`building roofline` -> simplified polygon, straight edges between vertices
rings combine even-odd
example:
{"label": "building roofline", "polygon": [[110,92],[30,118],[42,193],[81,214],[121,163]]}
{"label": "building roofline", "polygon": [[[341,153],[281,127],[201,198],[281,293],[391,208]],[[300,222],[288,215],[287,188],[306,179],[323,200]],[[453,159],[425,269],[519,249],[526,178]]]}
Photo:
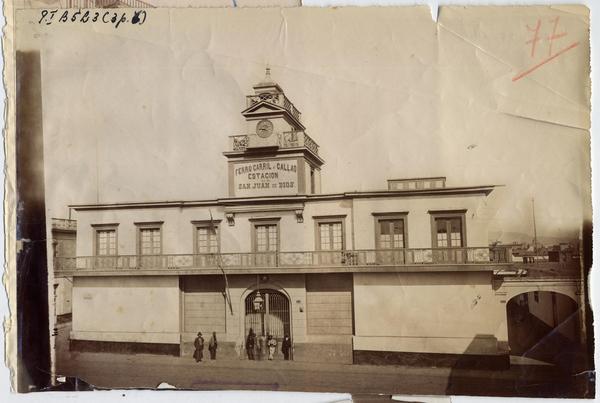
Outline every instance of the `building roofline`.
{"label": "building roofline", "polygon": [[279,203],[325,201],[334,200],[366,198],[442,196],[465,195],[489,195],[497,185],[476,186],[409,190],[354,191],[341,193],[298,195],[265,196],[249,197],[236,197],[205,200],[133,202],[87,204],[74,204],[67,206],[77,211],[110,209],[127,209],[183,207],[194,207],[229,206],[243,204]]}
{"label": "building roofline", "polygon": [[448,179],[444,176],[433,176],[431,177],[422,177],[402,178],[394,178],[386,180],[389,182],[394,181],[405,181],[424,180],[444,180]]}
{"label": "building roofline", "polygon": [[363,191],[350,192],[346,192],[343,194],[353,198],[378,197],[400,196],[404,197],[411,196],[426,196],[449,195],[481,194],[489,195],[497,185],[486,185],[482,186],[454,187],[424,189],[402,190]]}

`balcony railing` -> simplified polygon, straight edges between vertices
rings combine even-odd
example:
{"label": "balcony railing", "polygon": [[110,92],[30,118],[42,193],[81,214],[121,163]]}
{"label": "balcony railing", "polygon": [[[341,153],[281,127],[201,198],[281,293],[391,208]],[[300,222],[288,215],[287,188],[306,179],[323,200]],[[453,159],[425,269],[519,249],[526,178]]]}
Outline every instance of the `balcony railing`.
{"label": "balcony railing", "polygon": [[72,231],[76,231],[77,229],[77,221],[68,219],[53,218],[52,217],[51,222],[52,229],[59,230]]}
{"label": "balcony railing", "polygon": [[497,256],[491,257],[489,248],[430,248],[426,249],[363,250],[329,251],[271,252],[259,253],[186,254],[141,256],[137,255],[66,257],[55,258],[56,271],[96,270],[103,271],[138,270],[165,270],[215,268],[219,265],[224,268],[240,269],[251,268],[293,268],[316,267],[371,266],[435,265],[507,263]]}
{"label": "balcony railing", "polygon": [[295,131],[293,132],[284,132],[279,135],[279,144],[280,148],[289,148],[304,147],[310,150],[316,155],[318,155],[318,149],[319,147],[315,141],[307,134],[303,131]]}
{"label": "balcony railing", "polygon": [[[316,155],[318,155],[319,146],[310,136],[303,131],[295,131],[291,132],[278,133],[278,144],[281,149],[304,147],[310,150]],[[244,151],[248,148],[249,140],[249,135],[237,135],[235,136],[230,136],[230,149],[233,151]]]}
{"label": "balcony railing", "polygon": [[247,149],[249,140],[249,136],[247,135],[238,135],[234,136],[229,136],[230,140],[230,149],[233,151],[244,151]]}
{"label": "balcony railing", "polygon": [[278,106],[282,107],[288,111],[296,120],[300,121],[301,114],[295,107],[291,101],[282,93],[262,93],[260,94],[247,96],[247,106],[248,108],[262,101],[265,101]]}

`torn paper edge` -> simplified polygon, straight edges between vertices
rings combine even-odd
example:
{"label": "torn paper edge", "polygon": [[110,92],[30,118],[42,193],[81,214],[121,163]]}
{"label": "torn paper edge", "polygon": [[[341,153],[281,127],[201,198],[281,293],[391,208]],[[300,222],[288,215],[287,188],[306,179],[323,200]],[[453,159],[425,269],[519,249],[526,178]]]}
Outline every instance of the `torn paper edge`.
{"label": "torn paper edge", "polygon": [[[5,19],[3,49],[4,55],[11,55],[5,58],[5,66],[3,72],[4,88],[7,96],[4,107],[5,126],[3,132],[5,139],[4,151],[5,155],[4,168],[5,175],[4,192],[4,229],[5,233],[4,246],[5,260],[3,282],[8,298],[9,317],[4,319],[5,341],[5,362],[11,373],[10,381],[13,391],[16,390],[16,380],[17,358],[14,348],[17,344],[17,337],[14,316],[16,312],[16,283],[15,266],[17,245],[16,240],[16,217],[15,182],[16,178],[13,174],[15,170],[15,153],[14,132],[15,116],[13,112],[15,108],[14,100],[15,88],[14,78],[15,74],[14,41],[14,7],[10,1],[5,3],[3,8]],[[436,1],[435,8],[429,3],[433,20],[437,22],[439,9]],[[590,300],[594,293],[589,293]]]}

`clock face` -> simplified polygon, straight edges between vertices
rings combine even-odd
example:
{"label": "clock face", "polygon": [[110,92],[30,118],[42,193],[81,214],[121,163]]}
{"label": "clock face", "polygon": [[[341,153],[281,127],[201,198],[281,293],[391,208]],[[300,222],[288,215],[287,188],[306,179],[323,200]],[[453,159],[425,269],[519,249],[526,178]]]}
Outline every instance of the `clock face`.
{"label": "clock face", "polygon": [[257,123],[256,130],[256,132],[259,137],[264,138],[268,137],[272,134],[273,130],[273,124],[271,121],[267,120],[262,120]]}

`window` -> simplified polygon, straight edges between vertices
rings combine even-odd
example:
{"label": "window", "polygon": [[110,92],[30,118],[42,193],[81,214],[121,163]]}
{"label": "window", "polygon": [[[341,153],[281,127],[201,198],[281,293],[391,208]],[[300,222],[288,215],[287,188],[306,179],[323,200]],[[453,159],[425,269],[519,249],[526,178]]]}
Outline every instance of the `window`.
{"label": "window", "polygon": [[279,249],[279,217],[275,218],[249,219],[251,220],[253,229],[252,240],[253,250],[255,253],[253,263],[256,266],[272,267],[278,265],[278,258],[277,253]]}
{"label": "window", "polygon": [[311,194],[314,194],[315,192],[316,187],[315,186],[315,169],[311,167],[310,172],[310,184]]}
{"label": "window", "polygon": [[337,251],[345,249],[344,228],[344,223],[345,215],[343,216],[334,216],[314,217],[316,225],[316,245],[318,250],[325,251]]}
{"label": "window", "polygon": [[140,255],[157,255],[161,253],[161,239],[160,228],[144,228],[140,230]]}
{"label": "window", "polygon": [[433,246],[439,248],[460,248],[465,246],[466,244],[465,214],[466,210],[462,210],[458,211],[438,212],[430,212],[432,219],[432,236]]}
{"label": "window", "polygon": [[376,244],[377,249],[398,249],[406,247],[405,234],[405,218],[378,218],[376,221]]}
{"label": "window", "polygon": [[96,230],[96,256],[112,256],[116,255],[116,230],[112,229],[106,230]]}
{"label": "window", "polygon": [[157,222],[153,223],[135,223],[138,227],[138,255],[158,255],[162,254],[162,236],[161,232],[162,222]]}
{"label": "window", "polygon": [[336,222],[334,223],[319,223],[320,246],[320,250],[343,250],[343,241],[342,222]]}
{"label": "window", "polygon": [[435,218],[436,227],[437,247],[463,247],[462,236],[462,223],[460,218]]}
{"label": "window", "polygon": [[95,233],[94,248],[94,256],[117,256],[117,224],[101,224],[99,225],[93,225]]}
{"label": "window", "polygon": [[216,227],[196,227],[196,249],[197,253],[217,253],[218,249],[217,232]]}
{"label": "window", "polygon": [[433,251],[432,252],[432,258],[434,263],[451,263],[456,264],[465,263],[470,260],[468,250],[462,248],[467,245],[466,238],[465,216],[466,210],[454,210],[452,211],[429,211],[431,216],[432,240]]}
{"label": "window", "polygon": [[345,251],[345,244],[344,227],[345,215],[341,216],[327,216],[313,217],[315,220],[315,245],[317,250],[314,254],[317,262],[324,265],[336,265],[351,264],[352,259],[351,253]]}
{"label": "window", "polygon": [[375,247],[377,249],[373,255],[377,264],[387,265],[404,264],[406,261],[406,251],[403,250],[408,246],[406,230],[406,222],[408,213],[404,212],[398,213],[373,213],[375,220]]}
{"label": "window", "polygon": [[221,220],[192,221],[194,234],[194,265],[197,267],[211,267],[219,264],[219,258],[218,254],[220,250],[219,231],[219,224]]}
{"label": "window", "polygon": [[277,224],[262,224],[255,226],[256,242],[256,252],[273,252],[277,251],[278,247],[278,243]]}
{"label": "window", "polygon": [[219,253],[219,241],[218,237],[219,231],[218,225],[221,220],[212,222],[208,221],[193,221],[194,227],[194,237],[195,241],[194,250],[194,254],[202,254]]}

